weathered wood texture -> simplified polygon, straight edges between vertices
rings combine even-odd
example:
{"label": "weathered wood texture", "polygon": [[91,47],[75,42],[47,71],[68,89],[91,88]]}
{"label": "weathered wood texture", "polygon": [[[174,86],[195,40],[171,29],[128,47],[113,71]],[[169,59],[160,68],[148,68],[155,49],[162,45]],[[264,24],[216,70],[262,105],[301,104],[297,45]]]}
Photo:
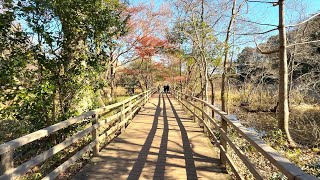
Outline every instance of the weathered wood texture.
{"label": "weathered wood texture", "polygon": [[[269,146],[253,132],[244,127],[235,117],[227,114],[209,103],[202,100],[198,98],[192,97],[174,90],[174,94],[177,100],[201,122],[207,128],[209,128],[209,134],[215,141],[215,145],[219,147],[220,151],[220,159],[223,164],[227,163],[231,168],[238,179],[244,179],[237,173],[238,169],[227,154],[226,146],[229,145],[241,160],[256,179],[265,179],[258,169],[248,158],[243,151],[234,144],[228,136],[228,128],[232,128],[244,139],[248,142],[260,153],[274,165],[281,172],[290,180],[300,179],[309,180],[314,180],[319,179],[308,174],[303,171],[298,167],[287,159],[280,155],[276,150]],[[219,124],[203,109],[208,108],[212,110],[221,117],[221,124]],[[190,109],[196,109],[202,113],[209,121],[204,121],[202,117],[193,110]],[[220,138],[218,139],[214,133],[210,129],[212,124],[215,131],[220,133]],[[205,108],[198,105],[199,103],[205,106]]]}
{"label": "weathered wood texture", "polygon": [[[85,153],[90,150],[93,150],[93,155],[95,156],[99,155],[99,150],[100,140],[110,136],[114,136],[115,132],[125,128],[129,119],[131,119],[144,103],[142,102],[147,102],[154,90],[150,90],[129,98],[121,102],[87,112],[77,117],[73,117],[69,119],[51,126],[26,135],[8,142],[0,145],[0,153],[1,157],[0,170],[0,180],[12,179],[24,174],[32,168],[46,161],[46,160],[90,133],[92,137],[92,142],[58,167],[44,179],[53,179],[71,165]],[[41,153],[22,164],[16,167],[13,166],[13,158],[15,149],[49,135],[57,131],[77,123],[83,122],[85,120],[92,120],[92,125],[74,135],[46,151]],[[105,116],[109,111],[119,108],[119,112],[106,118]],[[107,127],[110,128],[105,133],[99,134],[100,130]],[[99,120],[99,117],[103,117],[104,119]]]}
{"label": "weathered wood texture", "polygon": [[176,100],[168,95],[168,98],[165,94],[159,98],[159,94],[154,94],[150,101],[144,107],[135,117],[126,130],[100,152],[99,156],[93,158],[74,178],[75,180],[100,179],[197,179],[211,179],[220,180],[230,179],[224,168],[220,164],[218,155],[214,146],[212,146],[210,141],[203,133],[201,128],[196,125],[190,117],[188,117]]}

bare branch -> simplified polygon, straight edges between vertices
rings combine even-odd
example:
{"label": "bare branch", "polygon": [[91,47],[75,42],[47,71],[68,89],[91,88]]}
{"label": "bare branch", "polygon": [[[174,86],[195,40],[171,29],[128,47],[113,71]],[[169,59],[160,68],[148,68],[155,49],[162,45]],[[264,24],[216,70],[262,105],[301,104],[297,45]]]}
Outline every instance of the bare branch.
{"label": "bare branch", "polygon": [[255,37],[254,36],[254,41],[258,50],[261,54],[269,54],[278,53],[279,51],[279,49],[277,49],[269,51],[264,51],[260,48],[259,47],[259,46],[256,41]]}
{"label": "bare branch", "polygon": [[234,34],[237,35],[258,35],[265,34],[276,30],[279,28],[275,28],[267,31],[254,33],[248,33],[238,34]]}
{"label": "bare branch", "polygon": [[251,2],[264,3],[272,4],[274,6],[278,5],[278,2],[270,1],[265,1],[253,0],[249,0],[246,2]]}
{"label": "bare branch", "polygon": [[296,45],[307,44],[320,42],[320,40],[313,40],[315,41],[311,41],[296,43],[285,46],[288,47],[295,46]]}
{"label": "bare branch", "polygon": [[303,21],[297,24],[292,25],[288,25],[285,27],[292,27],[300,25],[305,23],[316,17],[320,15],[320,12],[318,13]]}
{"label": "bare branch", "polygon": [[256,22],[248,20],[236,18],[236,20],[241,20],[239,21],[247,22],[260,25],[268,26],[279,27],[276,25],[272,24],[268,24]]}
{"label": "bare branch", "polygon": [[138,56],[136,57],[135,57],[132,59],[122,62],[119,66],[123,66],[127,64],[135,61],[141,58]]}
{"label": "bare branch", "polygon": [[262,51],[259,47],[258,45],[257,47],[258,51],[262,54],[270,54],[277,53],[279,52],[278,48],[277,50],[267,51]]}

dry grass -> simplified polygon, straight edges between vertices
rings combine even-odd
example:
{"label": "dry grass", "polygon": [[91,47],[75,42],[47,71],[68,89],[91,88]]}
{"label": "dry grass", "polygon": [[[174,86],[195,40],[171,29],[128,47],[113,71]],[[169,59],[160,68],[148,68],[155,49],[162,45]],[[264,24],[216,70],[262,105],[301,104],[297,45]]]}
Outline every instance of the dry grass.
{"label": "dry grass", "polygon": [[116,88],[114,91],[115,96],[123,96],[127,95],[127,90],[124,88],[119,86],[117,87]]}
{"label": "dry grass", "polygon": [[[292,149],[288,147],[285,137],[277,130],[277,113],[273,112],[262,112],[264,111],[268,111],[275,107],[277,103],[278,95],[277,90],[273,90],[265,88],[259,88],[251,86],[245,90],[239,89],[231,88],[229,92],[229,107],[232,113],[233,113],[248,127],[253,128],[259,132],[262,136],[260,137],[266,140],[268,144],[274,148],[284,156],[307,172],[320,178],[320,104],[314,103],[316,101],[308,101],[309,98],[302,92],[293,89],[290,93],[290,131],[295,141],[303,147]],[[268,179],[281,179],[282,177],[281,173],[267,173]],[[248,155],[253,162],[260,157],[255,153],[249,153]],[[215,91],[216,99],[216,103],[219,107],[220,101],[220,90]],[[266,160],[263,164],[264,169],[273,169]],[[251,179],[246,170],[243,170],[243,174],[249,179]],[[246,148],[247,145],[238,144],[240,148]],[[253,112],[247,112],[240,106],[252,111]],[[237,140],[238,143],[243,141]]]}
{"label": "dry grass", "polygon": [[290,107],[292,111],[299,111],[299,113],[303,113],[309,111],[320,112],[320,105],[318,104],[308,104],[302,103],[300,104],[296,104],[295,106],[295,104]]}

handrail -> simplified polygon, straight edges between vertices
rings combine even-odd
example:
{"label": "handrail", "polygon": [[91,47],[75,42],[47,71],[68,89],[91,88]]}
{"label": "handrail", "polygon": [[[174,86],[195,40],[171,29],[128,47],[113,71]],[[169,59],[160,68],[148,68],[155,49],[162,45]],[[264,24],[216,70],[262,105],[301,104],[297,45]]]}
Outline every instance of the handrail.
{"label": "handrail", "polygon": [[[0,180],[5,180],[20,176],[24,174],[32,168],[41,163],[45,162],[46,160],[90,133],[92,134],[92,141],[86,146],[50,173],[43,179],[53,179],[71,165],[86,152],[92,149],[93,151],[93,155],[96,156],[99,154],[99,146],[100,142],[107,137],[114,136],[115,133],[126,128],[129,122],[144,104],[146,104],[151,96],[155,91],[151,89],[117,103],[86,112],[80,115],[39,130],[21,137],[2,144],[0,146],[1,163],[0,164]],[[13,154],[14,150],[22,146],[42,138],[62,129],[74,124],[80,123],[85,121],[86,118],[92,121],[92,125],[76,133],[67,139],[60,143],[25,162],[17,167],[13,167]],[[99,119],[112,110],[116,109],[120,108],[118,113],[100,120]],[[101,128],[105,128],[104,133],[100,133]]]}
{"label": "handrail", "polygon": [[[229,164],[237,179],[244,179],[238,171],[238,168],[230,157],[227,153],[227,144],[232,149],[245,165],[255,179],[266,179],[259,170],[249,159],[242,150],[233,143],[227,134],[229,126],[233,128],[239,135],[247,141],[260,153],[274,165],[281,172],[290,180],[316,180],[317,178],[303,171],[298,167],[287,159],[282,156],[274,149],[268,145],[254,133],[245,127],[233,116],[229,115],[218,108],[207,102],[195,97],[173,90],[173,94],[178,101],[189,111],[193,114],[194,118],[197,118],[204,126],[204,131],[209,133],[215,142],[215,145],[219,147],[220,151],[220,160],[223,165]],[[206,112],[206,108],[211,109],[221,117],[221,124],[219,125],[210,114]],[[210,125],[212,125],[215,130],[220,133],[220,139],[214,134]],[[199,116],[194,109],[198,109],[201,113]],[[196,102],[200,103],[202,107],[196,106]],[[191,108],[186,105],[186,103],[192,106]],[[205,107],[204,109],[201,108]]]}

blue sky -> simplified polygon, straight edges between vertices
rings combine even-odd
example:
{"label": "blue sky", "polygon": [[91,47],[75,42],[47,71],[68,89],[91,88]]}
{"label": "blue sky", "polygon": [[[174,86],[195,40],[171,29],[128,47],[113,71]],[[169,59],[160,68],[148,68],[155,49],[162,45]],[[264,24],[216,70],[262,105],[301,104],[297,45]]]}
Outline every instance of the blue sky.
{"label": "blue sky", "polygon": [[[262,21],[266,23],[277,23],[278,16],[278,12],[277,7],[278,6],[274,7],[272,5],[264,3],[258,3],[251,2],[250,1],[248,10],[249,11],[249,15],[252,15],[252,20],[260,21],[261,22]],[[306,14],[309,15],[320,11],[320,0],[287,0],[286,3],[287,12],[286,17],[288,20],[295,19],[295,18],[290,16],[299,16],[296,12],[302,10],[300,9],[305,9]],[[167,0],[130,0],[128,1],[132,4],[147,3],[151,3],[153,2],[158,8],[163,2],[167,3],[171,1]],[[214,0],[212,1],[216,1],[218,0]],[[263,1],[267,1],[269,0],[265,0]],[[226,0],[221,0],[224,1]]]}
{"label": "blue sky", "polygon": [[[306,18],[313,14],[314,14],[320,11],[320,0],[286,0],[286,24],[293,24],[293,23]],[[262,3],[257,3],[249,2],[248,5],[248,14],[242,14],[242,16],[249,20],[257,22],[278,25],[278,6],[274,7],[270,4]],[[164,3],[170,3],[170,0],[128,0],[130,4],[134,5],[142,3],[146,3],[149,4],[153,3],[156,7],[160,7]],[[245,46],[249,46],[253,47],[256,45],[252,42],[241,45],[235,54],[238,54]],[[259,43],[265,41],[270,35],[275,35],[279,32],[275,31],[262,38],[259,37],[258,41]],[[275,27],[261,26],[259,27],[259,31],[264,31]],[[221,1],[227,1],[225,0],[206,0],[207,2],[210,1],[214,2]],[[21,22],[24,29],[28,29],[25,23]],[[242,30],[245,32],[249,32],[253,29],[247,28],[249,29]],[[244,38],[251,40],[254,38],[249,36]],[[223,35],[218,39],[223,40],[225,35]],[[303,16],[300,15],[299,12],[303,12]],[[172,22],[172,20],[168,20],[168,24]],[[271,0],[263,0],[266,1],[273,1]],[[240,2],[241,0],[237,1]]]}
{"label": "blue sky", "polygon": [[[286,2],[285,17],[286,25],[294,24],[309,17],[313,14],[320,12],[320,0],[287,0]],[[279,18],[278,6],[273,6],[272,4],[260,3],[256,3],[250,2],[252,3],[248,3],[248,14],[242,16],[252,21],[256,22],[269,24],[278,25]],[[263,37],[259,37],[258,42],[262,42],[266,40],[270,36],[278,34],[278,31],[274,31],[269,33]],[[275,28],[271,26],[259,26],[260,32],[266,31]],[[246,45],[253,47],[256,44],[250,43]],[[249,28],[247,31],[250,32]],[[253,39],[253,37],[250,38]]]}
{"label": "blue sky", "polygon": [[[286,14],[285,18],[286,20],[286,25],[294,24],[300,21],[309,17],[313,14],[320,12],[320,0],[286,0],[286,10],[285,8]],[[272,6],[272,4],[263,3],[249,2],[247,8],[247,13],[242,14],[238,17],[245,19],[256,22],[261,23],[269,24],[278,25],[278,6]],[[241,33],[263,32],[274,28],[276,28],[272,26],[256,26],[253,30],[250,23],[243,25]],[[172,1],[166,0],[129,0],[130,4],[149,3],[154,3],[156,7],[160,7],[162,3],[169,3]],[[246,36],[239,40],[243,42],[248,41],[248,43],[239,45],[238,50],[234,53],[237,54],[246,46],[255,47],[255,43],[253,42],[254,36]],[[277,30],[262,36],[256,38],[258,43],[266,41],[268,37],[278,34]],[[205,0],[208,2],[227,1],[225,0]],[[225,35],[220,36],[222,37],[217,37],[221,40],[224,40]],[[264,1],[277,1],[275,0],[261,0]],[[237,3],[242,2],[241,0]],[[233,57],[236,58],[236,56]]]}
{"label": "blue sky", "polygon": [[[311,15],[320,11],[320,0],[287,0],[286,3],[286,24],[291,24],[307,17]],[[249,3],[248,4],[248,14],[243,14],[244,17],[248,17],[251,21],[255,21],[255,22],[271,24],[277,25],[278,23],[278,6],[272,6],[272,4],[251,2]],[[168,0],[130,0],[128,1],[132,4],[147,3],[153,3],[158,7],[163,3],[170,3],[170,1]],[[300,17],[302,16],[298,13],[302,11],[303,11],[303,15],[305,15],[305,17]],[[266,1],[271,1],[269,0],[263,0]],[[218,1],[216,0],[211,0],[214,1]],[[224,1],[226,0],[222,0],[220,1]],[[267,27],[263,28],[267,29]]]}
{"label": "blue sky", "polygon": [[[320,11],[320,0],[287,0],[286,3],[286,22],[295,21],[299,18],[299,11],[303,10],[308,17],[312,14]],[[274,8],[271,4],[259,3],[255,3],[251,2],[250,4],[249,2],[249,14],[251,19],[255,21],[273,24],[277,24],[278,22],[278,8],[276,5]]]}

